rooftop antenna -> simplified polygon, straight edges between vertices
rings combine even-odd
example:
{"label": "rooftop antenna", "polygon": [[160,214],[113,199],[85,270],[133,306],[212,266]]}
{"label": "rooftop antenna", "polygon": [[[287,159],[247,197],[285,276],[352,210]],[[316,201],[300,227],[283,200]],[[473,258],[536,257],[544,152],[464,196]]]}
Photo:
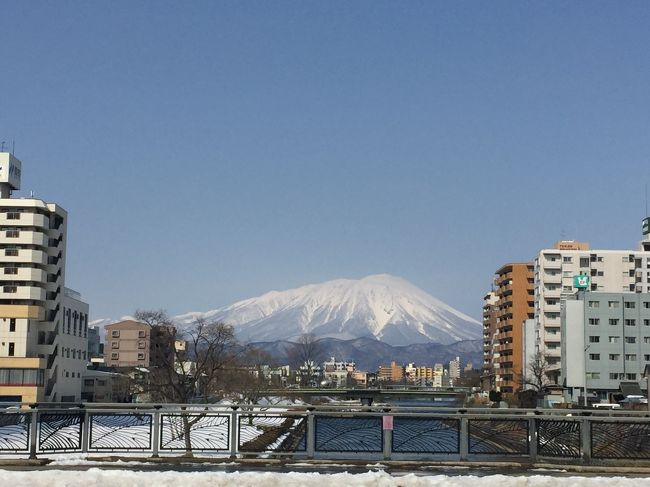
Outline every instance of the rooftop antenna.
{"label": "rooftop antenna", "polygon": [[15,137],[13,137],[12,140],[12,149],[11,154],[15,156]]}

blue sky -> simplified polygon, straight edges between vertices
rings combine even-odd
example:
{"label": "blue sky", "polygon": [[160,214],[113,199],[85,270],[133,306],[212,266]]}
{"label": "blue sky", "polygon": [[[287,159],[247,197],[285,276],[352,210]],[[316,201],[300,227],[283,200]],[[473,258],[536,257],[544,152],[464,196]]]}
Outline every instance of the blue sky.
{"label": "blue sky", "polygon": [[166,308],[173,313],[209,309],[263,293],[341,277],[356,277],[385,272],[403,277],[477,319],[493,273],[504,262],[527,260],[562,237],[586,240],[599,249],[636,247],[644,214],[644,185],[650,181],[650,2],[199,2],[43,2],[3,1],[0,37],[0,140],[16,140],[16,154],[23,162],[23,195],[33,190],[38,197],[61,204],[69,213],[67,285],[80,291],[91,306],[92,318],[118,317],[139,308]]}

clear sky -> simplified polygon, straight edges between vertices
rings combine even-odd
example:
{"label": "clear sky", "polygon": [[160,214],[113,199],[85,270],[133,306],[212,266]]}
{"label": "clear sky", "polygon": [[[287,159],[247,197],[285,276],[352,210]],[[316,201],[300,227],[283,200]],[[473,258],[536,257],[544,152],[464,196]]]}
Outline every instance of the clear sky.
{"label": "clear sky", "polygon": [[477,319],[494,270],[507,261],[526,261],[561,237],[589,241],[596,248],[635,248],[645,211],[644,187],[650,180],[650,2],[568,2],[193,1],[78,1],[48,2],[4,0],[0,2],[0,140],[16,140],[16,154],[23,162],[23,192],[60,204],[69,211],[67,286],[79,290],[90,304],[92,318],[118,317],[139,308],[166,308],[172,313],[203,311],[266,292],[337,278],[387,272],[404,278]]}

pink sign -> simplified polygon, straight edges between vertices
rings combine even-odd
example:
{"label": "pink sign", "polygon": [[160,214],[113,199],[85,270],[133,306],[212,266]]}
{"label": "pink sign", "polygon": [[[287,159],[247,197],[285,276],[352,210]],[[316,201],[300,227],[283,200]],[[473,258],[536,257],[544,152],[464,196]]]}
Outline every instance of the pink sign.
{"label": "pink sign", "polygon": [[393,416],[383,416],[383,430],[393,430]]}

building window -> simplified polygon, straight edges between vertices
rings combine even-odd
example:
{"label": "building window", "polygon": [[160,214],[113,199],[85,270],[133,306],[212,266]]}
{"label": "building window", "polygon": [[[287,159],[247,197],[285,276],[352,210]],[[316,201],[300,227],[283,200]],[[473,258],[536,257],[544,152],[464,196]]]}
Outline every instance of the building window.
{"label": "building window", "polygon": [[625,356],[625,360],[628,361],[636,361],[637,359],[637,355],[635,354],[626,354]]}
{"label": "building window", "polygon": [[589,318],[589,325],[599,325],[599,318]]}
{"label": "building window", "polygon": [[599,301],[589,301],[588,303],[588,307],[591,308],[599,308]]}
{"label": "building window", "polygon": [[146,331],[144,330],[139,330],[138,334],[139,338],[143,338],[146,337]]}
{"label": "building window", "polygon": [[579,262],[580,267],[589,267],[589,258],[583,257],[580,258],[580,264]]}
{"label": "building window", "polygon": [[634,309],[635,307],[635,302],[625,301],[624,306],[627,309]]}
{"label": "building window", "polygon": [[118,330],[115,330],[111,331],[111,337],[116,338],[118,338],[120,335],[120,331]]}
{"label": "building window", "polygon": [[636,326],[636,320],[634,319],[625,319],[625,325],[628,326]]}
{"label": "building window", "polygon": [[636,342],[636,337],[625,337],[625,342],[631,344],[637,343]]}
{"label": "building window", "polygon": [[111,348],[116,349],[120,348],[119,347],[119,341],[112,341],[111,344]]}
{"label": "building window", "polygon": [[620,360],[620,354],[609,354],[609,360],[616,361]]}
{"label": "building window", "polygon": [[9,275],[15,275],[18,273],[18,269],[15,267],[5,267],[4,270],[4,274]]}
{"label": "building window", "polygon": [[644,343],[649,344],[650,344],[650,337],[644,337],[643,339]]}
{"label": "building window", "polygon": [[6,230],[6,237],[9,238],[18,238],[20,233],[19,230],[13,229],[9,230]]}
{"label": "building window", "polygon": [[19,254],[19,250],[16,248],[6,248],[5,251],[5,256],[18,256]]}
{"label": "building window", "polygon": [[643,304],[645,309],[650,309],[650,301],[645,301]]}
{"label": "building window", "polygon": [[87,386],[93,386],[94,384],[94,380],[92,379],[85,379],[84,381],[84,385]]}
{"label": "building window", "polygon": [[138,360],[145,360],[145,354],[143,352],[139,352],[138,355]]}
{"label": "building window", "polygon": [[608,307],[611,308],[619,308],[620,304],[618,301],[608,301]]}
{"label": "building window", "polygon": [[563,256],[563,262],[566,263],[571,263],[572,261],[572,257],[568,256]]}
{"label": "building window", "polygon": [[619,343],[620,339],[620,337],[618,336],[609,336],[609,343]]}
{"label": "building window", "polygon": [[609,376],[610,376],[610,380],[619,380],[623,378],[623,374],[619,373],[610,373]]}
{"label": "building window", "polygon": [[9,332],[15,332],[16,330],[16,320],[15,318],[11,318],[10,320],[9,327]]}
{"label": "building window", "polygon": [[14,356],[15,352],[15,343],[13,342],[9,342],[8,347],[8,356]]}
{"label": "building window", "polygon": [[589,355],[589,359],[592,360],[599,361],[600,359],[600,354],[594,353],[590,354]]}
{"label": "building window", "polygon": [[138,348],[143,349],[144,349],[146,345],[144,341],[140,341],[139,343],[138,341]]}
{"label": "building window", "polygon": [[3,288],[3,292],[6,293],[16,293],[17,291],[17,286],[4,286]]}
{"label": "building window", "polygon": [[589,343],[599,343],[600,339],[600,337],[598,336],[589,336]]}
{"label": "building window", "polygon": [[611,318],[608,320],[609,324],[609,325],[616,326],[619,324],[619,319],[615,319]]}
{"label": "building window", "polygon": [[644,360],[647,362],[650,362],[650,354],[645,354],[644,356]]}
{"label": "building window", "polygon": [[632,381],[637,380],[637,374],[635,373],[627,373],[626,376],[626,380],[628,380]]}
{"label": "building window", "polygon": [[586,378],[589,379],[600,379],[600,373],[596,372],[587,372],[586,374]]}
{"label": "building window", "polygon": [[119,353],[115,352],[112,352],[111,355],[111,359],[114,360],[118,360],[119,358]]}
{"label": "building window", "polygon": [[643,322],[644,326],[650,326],[650,319],[644,319]]}

